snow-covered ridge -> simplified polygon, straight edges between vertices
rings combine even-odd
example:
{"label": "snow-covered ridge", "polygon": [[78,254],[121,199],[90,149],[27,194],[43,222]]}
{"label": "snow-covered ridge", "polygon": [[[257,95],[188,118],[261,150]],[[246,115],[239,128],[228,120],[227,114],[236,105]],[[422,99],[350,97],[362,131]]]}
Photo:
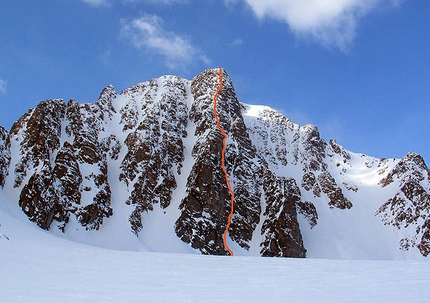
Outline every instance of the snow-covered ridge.
{"label": "snow-covered ridge", "polygon": [[[76,101],[48,100],[42,102],[16,122],[10,131],[0,128],[0,190],[2,197],[0,208],[10,213],[25,215],[39,226],[61,237],[93,245],[117,249],[226,255],[221,238],[229,211],[230,197],[220,163],[222,139],[213,117],[213,96],[219,84],[218,68],[202,72],[190,81],[176,76],[164,76],[134,85],[118,94],[112,86],[105,87],[96,103],[80,104]],[[227,135],[226,167],[236,196],[236,207],[229,233],[229,245],[236,255],[250,255],[330,258],[339,259],[416,259],[429,255],[430,249],[430,173],[422,158],[412,152],[401,159],[380,159],[348,151],[334,140],[327,142],[321,139],[316,125],[297,125],[280,113],[266,106],[249,105],[239,101],[230,78],[224,70],[224,84],[219,96],[217,109],[221,124]]]}

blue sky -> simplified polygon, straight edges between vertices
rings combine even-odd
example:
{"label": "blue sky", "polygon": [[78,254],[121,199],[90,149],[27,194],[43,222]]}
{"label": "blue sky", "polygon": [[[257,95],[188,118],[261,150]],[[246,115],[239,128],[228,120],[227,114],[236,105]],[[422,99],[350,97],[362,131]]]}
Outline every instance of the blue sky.
{"label": "blue sky", "polygon": [[166,74],[174,74],[189,79],[208,68],[224,67],[233,79],[239,99],[246,103],[267,105],[281,111],[294,122],[301,124],[311,123],[317,125],[324,140],[334,138],[347,149],[377,157],[401,157],[410,151],[418,152],[430,163],[429,139],[430,135],[430,1],[423,0],[138,0],[3,0],[0,4],[0,124],[9,129],[13,123],[30,108],[48,98],[75,99],[80,103],[94,101],[105,86],[112,83],[119,92],[128,86]]}

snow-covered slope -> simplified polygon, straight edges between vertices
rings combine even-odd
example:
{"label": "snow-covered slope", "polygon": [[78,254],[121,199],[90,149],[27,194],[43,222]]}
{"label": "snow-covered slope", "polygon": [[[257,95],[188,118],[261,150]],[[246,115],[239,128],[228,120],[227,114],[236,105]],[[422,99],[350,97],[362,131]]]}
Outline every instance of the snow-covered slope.
{"label": "snow-covered slope", "polygon": [[173,254],[110,250],[81,244],[61,239],[39,229],[32,223],[20,220],[0,210],[0,302],[10,303],[95,302],[279,302],[427,302],[430,295],[429,262],[420,261],[354,261],[314,259],[292,259],[241,257],[228,258],[216,256],[201,256],[186,254]]}
{"label": "snow-covered slope", "polygon": [[[218,69],[205,71],[190,81],[174,76],[165,76],[135,85],[118,94],[112,86],[105,88],[95,103],[78,104],[75,100],[45,100],[16,122],[10,131],[0,128],[0,209],[22,219],[26,217],[50,233],[69,240],[117,250],[227,255],[222,238],[230,208],[230,195],[221,166],[222,137],[215,123],[213,97],[219,85]],[[379,159],[347,151],[334,140],[326,142],[320,138],[317,127],[310,125],[299,126],[278,112],[265,106],[248,105],[238,101],[231,78],[223,71],[223,86],[215,109],[228,136],[225,163],[235,195],[235,209],[228,235],[228,244],[237,256],[281,256],[341,259],[422,259],[430,253],[430,173],[422,158],[411,152],[402,159]]]}

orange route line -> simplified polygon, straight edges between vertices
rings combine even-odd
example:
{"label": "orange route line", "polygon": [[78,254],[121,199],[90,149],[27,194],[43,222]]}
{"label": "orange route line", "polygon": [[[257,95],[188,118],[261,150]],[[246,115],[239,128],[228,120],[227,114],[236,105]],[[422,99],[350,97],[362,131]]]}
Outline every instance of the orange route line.
{"label": "orange route line", "polygon": [[229,180],[227,171],[225,167],[225,156],[227,135],[224,131],[220,124],[220,120],[218,116],[216,108],[217,108],[217,100],[219,93],[223,87],[223,70],[224,69],[220,68],[218,73],[220,81],[219,87],[218,87],[214,96],[214,114],[217,126],[221,133],[223,137],[223,145],[221,163],[222,169],[225,175],[225,179],[227,183],[228,189],[231,195],[231,209],[230,213],[228,217],[227,224],[224,232],[223,237],[224,246],[231,256],[234,256],[234,254],[227,244],[227,234],[231,223],[231,219],[233,215],[234,211],[234,192],[231,185]]}

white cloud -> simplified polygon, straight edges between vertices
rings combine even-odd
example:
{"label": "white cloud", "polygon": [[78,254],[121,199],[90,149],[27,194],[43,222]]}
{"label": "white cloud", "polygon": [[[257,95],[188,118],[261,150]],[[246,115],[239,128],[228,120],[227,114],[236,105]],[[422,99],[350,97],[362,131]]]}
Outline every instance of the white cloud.
{"label": "white cloud", "polygon": [[102,6],[109,6],[110,4],[108,0],[82,0],[83,2],[95,7]]}
{"label": "white cloud", "polygon": [[239,39],[236,39],[229,44],[230,47],[239,46],[243,45],[243,40],[238,38]]}
{"label": "white cloud", "polygon": [[127,37],[136,49],[145,49],[156,53],[164,57],[166,65],[171,68],[182,67],[196,58],[206,64],[209,63],[209,59],[195,47],[191,43],[187,38],[178,35],[172,32],[167,31],[163,29],[163,20],[159,17],[155,15],[147,15],[147,14],[139,18],[131,20],[125,19],[121,19],[122,31],[122,36]]}
{"label": "white cloud", "polygon": [[357,21],[379,5],[383,4],[387,4],[395,6],[399,5],[402,0],[267,0],[263,1],[259,0],[242,0],[247,3],[254,13],[259,19],[270,18],[287,23],[293,32],[300,36],[309,36],[326,46],[330,47],[335,46],[342,50],[347,50],[356,35]]}
{"label": "white cloud", "polygon": [[0,80],[0,95],[5,94],[7,90],[7,85],[6,81],[5,81],[1,79]]}

